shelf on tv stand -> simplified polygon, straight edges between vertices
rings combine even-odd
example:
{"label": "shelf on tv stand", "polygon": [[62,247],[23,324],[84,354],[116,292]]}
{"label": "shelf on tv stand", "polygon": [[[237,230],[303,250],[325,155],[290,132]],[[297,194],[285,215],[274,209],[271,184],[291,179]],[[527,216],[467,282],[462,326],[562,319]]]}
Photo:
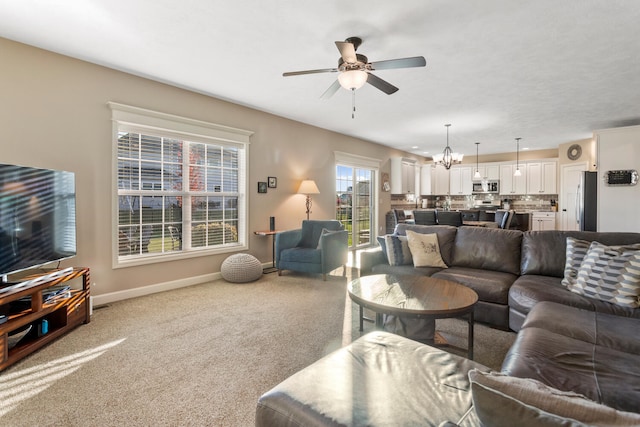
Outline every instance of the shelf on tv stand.
{"label": "shelf on tv stand", "polygon": [[[42,275],[24,278],[25,285],[19,286],[11,286],[9,290],[0,288],[0,309],[7,311],[8,319],[5,323],[0,324],[0,371],[11,365],[81,324],[90,322],[90,268],[81,267],[65,270],[59,274],[47,274],[43,280]],[[43,291],[50,287],[66,282],[82,276],[82,289],[72,289],[70,298],[62,298],[50,303],[43,303]],[[12,348],[8,349],[8,336],[12,332],[30,324],[34,326],[30,332]],[[15,313],[8,313],[9,304],[27,296],[31,298],[30,307]],[[49,327],[49,332],[41,336],[37,335],[37,325],[46,317]]]}

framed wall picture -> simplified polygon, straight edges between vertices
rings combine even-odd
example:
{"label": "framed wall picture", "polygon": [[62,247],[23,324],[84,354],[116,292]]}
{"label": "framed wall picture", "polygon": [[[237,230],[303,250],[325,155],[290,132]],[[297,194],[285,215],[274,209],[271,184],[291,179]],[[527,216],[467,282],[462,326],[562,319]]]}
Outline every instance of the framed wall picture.
{"label": "framed wall picture", "polygon": [[267,193],[267,182],[258,182],[258,193]]}
{"label": "framed wall picture", "polygon": [[277,177],[268,177],[268,187],[271,188],[277,188]]}

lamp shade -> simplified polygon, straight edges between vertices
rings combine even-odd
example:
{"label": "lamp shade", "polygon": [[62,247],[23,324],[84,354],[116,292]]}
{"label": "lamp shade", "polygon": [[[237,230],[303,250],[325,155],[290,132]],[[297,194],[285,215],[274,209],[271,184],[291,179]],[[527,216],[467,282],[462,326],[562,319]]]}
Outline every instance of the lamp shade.
{"label": "lamp shade", "polygon": [[313,180],[303,180],[298,190],[298,193],[303,194],[318,194],[320,193],[318,188],[316,184]]}
{"label": "lamp shade", "polygon": [[366,72],[359,70],[350,70],[348,71],[344,71],[339,74],[338,77],[339,82],[342,87],[348,90],[357,89],[361,88],[367,81],[368,75]]}

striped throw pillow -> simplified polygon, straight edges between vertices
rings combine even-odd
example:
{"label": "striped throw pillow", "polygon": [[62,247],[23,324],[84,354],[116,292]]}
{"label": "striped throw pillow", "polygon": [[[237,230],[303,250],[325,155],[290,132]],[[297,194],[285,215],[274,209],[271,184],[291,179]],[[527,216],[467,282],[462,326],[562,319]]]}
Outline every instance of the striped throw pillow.
{"label": "striped throw pillow", "polygon": [[624,246],[607,246],[594,241],[590,247],[579,270],[575,285],[569,288],[572,292],[625,307],[636,308],[640,307],[640,244]]}
{"label": "striped throw pillow", "polygon": [[403,265],[409,265],[413,264],[412,255],[409,248],[407,236],[388,235],[384,236],[387,257],[390,265],[392,266]]}
{"label": "striped throw pillow", "polygon": [[561,282],[562,285],[568,288],[574,285],[577,277],[580,266],[585,257],[590,246],[591,242],[577,239],[572,237],[567,237],[566,242],[566,259],[565,263],[564,276]]}

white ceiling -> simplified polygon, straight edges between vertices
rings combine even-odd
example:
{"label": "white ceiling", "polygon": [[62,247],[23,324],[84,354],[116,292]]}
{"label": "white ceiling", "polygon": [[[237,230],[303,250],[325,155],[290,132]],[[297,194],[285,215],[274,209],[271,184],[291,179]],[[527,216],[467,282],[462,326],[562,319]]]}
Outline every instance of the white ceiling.
{"label": "white ceiling", "polygon": [[[559,144],[591,137],[594,129],[640,124],[640,2],[633,0],[396,0],[331,0],[315,1],[289,0],[20,0],[0,0],[0,36],[220,98],[312,125],[427,156],[443,150],[446,140],[445,123],[451,123],[450,144],[454,150],[475,156],[475,141],[481,142],[480,154],[515,151],[515,137],[522,137],[521,147],[532,149],[557,148]],[[282,77],[282,72],[336,67],[339,55],[334,42],[356,35],[364,40],[358,51],[374,61],[424,55],[427,67],[376,71],[377,75],[401,89],[389,96],[367,84],[356,92],[356,118],[351,119],[351,93],[342,89],[327,101],[319,98],[337,77],[334,73]]]}

